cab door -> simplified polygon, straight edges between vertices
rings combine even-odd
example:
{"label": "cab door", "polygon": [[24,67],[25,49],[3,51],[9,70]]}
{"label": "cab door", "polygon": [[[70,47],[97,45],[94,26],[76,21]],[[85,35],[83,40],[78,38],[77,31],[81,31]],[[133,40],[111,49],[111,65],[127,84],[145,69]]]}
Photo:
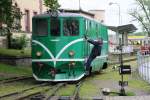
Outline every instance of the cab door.
{"label": "cab door", "polygon": [[[90,46],[88,42],[86,40],[84,43],[84,57],[87,58],[88,57],[90,52],[89,53],[90,49]],[[84,21],[84,30],[85,34],[83,35],[86,35],[88,38],[90,29],[89,25],[89,22],[86,18]]]}

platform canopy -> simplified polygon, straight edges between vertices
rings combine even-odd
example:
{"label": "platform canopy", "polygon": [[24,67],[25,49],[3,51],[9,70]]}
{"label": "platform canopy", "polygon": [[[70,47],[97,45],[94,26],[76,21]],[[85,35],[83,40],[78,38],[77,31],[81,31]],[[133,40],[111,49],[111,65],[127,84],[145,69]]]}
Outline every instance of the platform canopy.
{"label": "platform canopy", "polygon": [[123,32],[131,33],[137,30],[137,28],[132,24],[125,24],[127,25],[115,26],[107,26],[108,28],[109,29],[113,31],[117,32],[121,34],[125,33]]}

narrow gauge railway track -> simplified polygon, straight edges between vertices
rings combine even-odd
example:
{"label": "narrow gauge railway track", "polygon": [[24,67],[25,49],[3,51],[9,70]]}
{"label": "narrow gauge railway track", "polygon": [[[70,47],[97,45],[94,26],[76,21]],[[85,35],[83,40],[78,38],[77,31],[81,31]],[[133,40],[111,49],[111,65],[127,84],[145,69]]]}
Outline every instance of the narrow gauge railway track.
{"label": "narrow gauge railway track", "polygon": [[80,80],[80,82],[76,84],[76,87],[73,95],[72,100],[79,100],[80,99],[79,94],[80,88],[82,85],[84,81],[83,79],[81,82]]}
{"label": "narrow gauge railway track", "polygon": [[[10,98],[11,97],[15,97],[17,94],[17,96],[22,94],[33,89],[34,89],[44,86],[48,86],[50,84],[46,83],[41,83],[43,84],[39,84],[26,89],[24,89],[20,91],[14,92],[0,96],[0,99]],[[21,97],[21,96],[12,100],[21,100],[26,97],[27,97],[27,96]],[[37,91],[36,93],[30,94],[31,95],[37,94]],[[39,91],[38,92],[39,94]],[[29,97],[29,94],[28,96]]]}
{"label": "narrow gauge railway track", "polygon": [[[24,95],[22,95],[22,94],[31,90],[36,89],[43,86],[43,87],[45,86],[49,86],[49,83],[41,83],[43,84],[39,84],[35,86],[25,89],[24,89],[20,91],[14,92],[0,96],[0,99],[8,100],[6,99],[9,98],[7,99],[11,98],[13,100],[31,100],[29,99],[34,100],[38,100],[36,99],[45,100],[50,100],[54,97],[55,98],[61,99],[61,96],[56,96],[56,94],[60,88],[67,85],[66,83],[59,83],[55,85],[51,85],[51,86],[47,88],[43,88],[43,89],[39,91],[40,90]],[[71,99],[69,100],[78,100],[79,96],[79,90],[81,86],[82,82],[82,81],[78,83],[77,82],[76,86],[73,96],[68,97]],[[44,95],[49,91],[52,90],[52,91],[50,94]]]}
{"label": "narrow gauge railway track", "polygon": [[[59,83],[55,85],[54,86],[47,89],[41,90],[43,91],[38,91],[36,92],[23,97],[21,97],[15,100],[25,100],[30,98],[32,100],[38,100],[36,99],[41,100],[56,100],[60,99],[60,100],[63,98],[61,96],[57,96],[56,94],[62,87],[67,85],[67,83]],[[77,83],[76,86],[76,87],[72,96],[67,97],[67,100],[79,100],[79,92],[80,88],[82,85],[83,81],[81,81]],[[46,93],[50,90],[51,90],[53,91],[49,94],[45,95],[45,93]]]}
{"label": "narrow gauge railway track", "polygon": [[51,98],[53,98],[56,94],[56,93],[61,87],[66,86],[66,83],[60,83],[58,84],[57,84],[55,88],[53,90],[51,94],[47,96],[45,100],[51,100]]}
{"label": "narrow gauge railway track", "polygon": [[[82,80],[76,84],[75,87],[73,94],[69,96],[62,96],[50,95],[49,98],[43,100],[80,100],[79,92],[82,85],[84,81],[85,80]],[[67,85],[66,83],[65,86]],[[58,92],[57,88],[56,89]],[[55,90],[55,92],[56,92],[56,91]]]}
{"label": "narrow gauge railway track", "polygon": [[1,80],[0,79],[0,84],[7,83],[9,83],[22,80],[32,79],[34,77],[30,76],[21,76],[19,77],[14,77]]}
{"label": "narrow gauge railway track", "polygon": [[0,82],[3,81],[9,80],[17,78],[17,76],[15,77],[11,77],[3,79],[0,80]]}
{"label": "narrow gauge railway track", "polygon": [[[37,91],[33,93],[29,94],[25,96],[20,97],[14,100],[50,100],[52,96],[54,96],[59,89],[63,86],[65,86],[65,83],[59,83],[51,87],[40,90],[42,91]],[[47,96],[45,95],[48,91],[52,90],[53,90],[51,94]]]}
{"label": "narrow gauge railway track", "polygon": [[42,91],[37,91],[27,95],[20,97],[14,100],[40,100],[38,99],[43,100],[44,97],[45,99],[44,93],[45,93],[52,89],[52,87],[47,88],[40,90]]}
{"label": "narrow gauge railway track", "polygon": [[5,96],[5,97],[19,95],[20,93],[20,96],[15,97],[13,100],[38,100],[36,99],[40,100],[38,99],[42,100],[45,99],[43,100],[47,100],[45,95],[48,91],[53,90],[53,91],[49,97],[55,95],[55,94],[59,89],[60,88],[66,84],[62,83],[61,83],[54,85],[51,86],[46,88],[42,88],[42,90],[40,90],[33,92],[29,94],[23,95],[21,97],[21,94],[23,94],[25,92],[29,91],[33,89],[40,88],[42,86],[49,86],[49,84],[48,83],[44,83],[30,88],[29,88],[15,93],[15,92],[9,95],[10,94],[6,95]]}

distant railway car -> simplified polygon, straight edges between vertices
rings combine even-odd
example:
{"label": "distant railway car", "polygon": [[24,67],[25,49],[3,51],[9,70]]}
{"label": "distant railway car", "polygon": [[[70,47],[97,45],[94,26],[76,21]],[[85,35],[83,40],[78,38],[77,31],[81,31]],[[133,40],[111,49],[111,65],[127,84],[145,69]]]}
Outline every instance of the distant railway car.
{"label": "distant railway car", "polygon": [[146,36],[128,36],[128,41],[130,45],[132,45],[134,50],[137,51],[139,50],[144,51],[144,49],[149,48],[150,44],[150,38]]}
{"label": "distant railway car", "polygon": [[62,12],[64,13],[59,13],[57,17],[53,17],[49,14],[44,14],[38,15],[33,17],[32,21],[33,25],[32,44],[32,65],[33,75],[37,81],[76,81],[81,79],[85,74],[85,68],[84,64],[86,60],[86,59],[89,55],[93,46],[85,41],[83,37],[85,33],[89,38],[93,39],[97,39],[98,37],[102,37],[103,39],[103,44],[101,54],[101,56],[98,56],[92,63],[92,71],[99,71],[102,69],[107,67],[108,47],[108,38],[107,27],[96,21],[94,19],[88,18],[80,14]]}

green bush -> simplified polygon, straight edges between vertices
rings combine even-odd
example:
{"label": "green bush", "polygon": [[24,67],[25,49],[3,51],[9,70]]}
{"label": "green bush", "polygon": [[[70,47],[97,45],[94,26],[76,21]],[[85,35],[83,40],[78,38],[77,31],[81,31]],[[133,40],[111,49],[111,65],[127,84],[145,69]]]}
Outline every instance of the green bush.
{"label": "green bush", "polygon": [[12,41],[11,44],[11,48],[14,49],[23,49],[27,44],[28,39],[27,38],[25,34],[20,37],[14,37],[16,38],[13,37],[11,41]]}

